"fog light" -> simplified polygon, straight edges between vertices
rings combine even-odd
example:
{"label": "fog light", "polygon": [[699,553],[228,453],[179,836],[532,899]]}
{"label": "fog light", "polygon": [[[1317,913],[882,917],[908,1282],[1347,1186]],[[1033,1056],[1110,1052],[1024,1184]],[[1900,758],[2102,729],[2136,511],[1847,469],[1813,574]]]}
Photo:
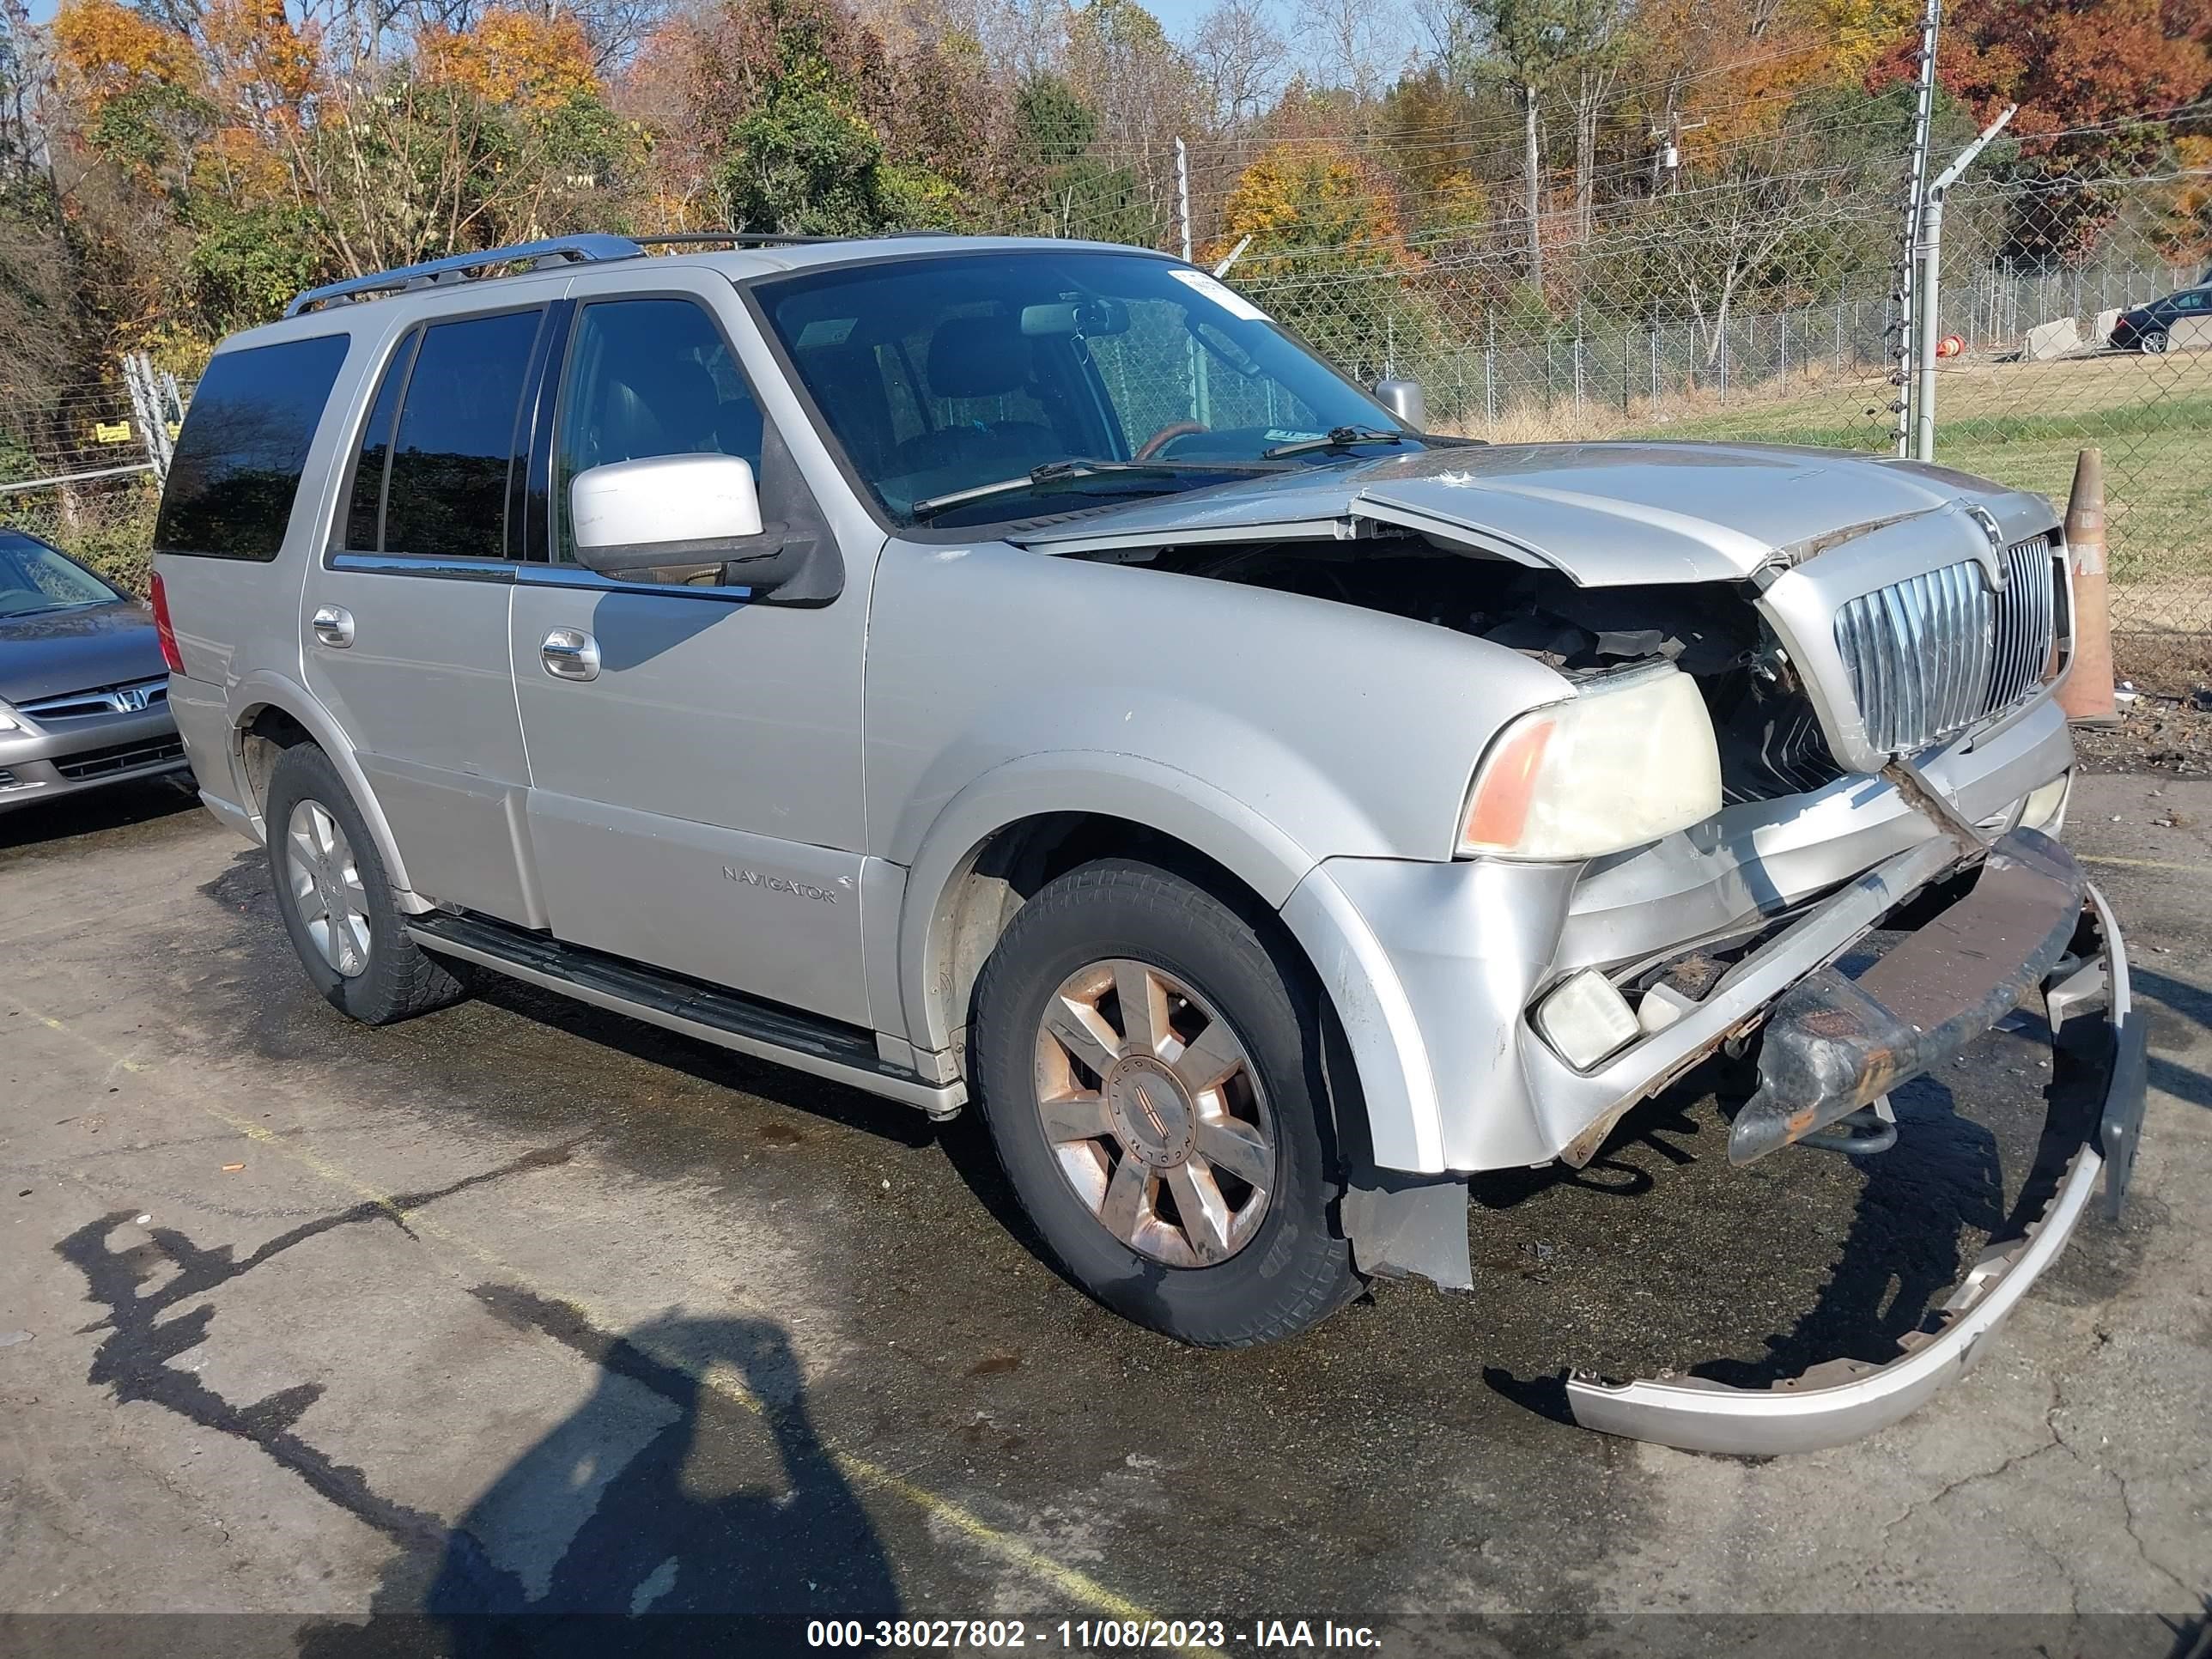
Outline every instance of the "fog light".
{"label": "fog light", "polygon": [[1534,1017],[1538,1030],[1577,1069],[1585,1070],[1634,1039],[1639,1033],[1638,1021],[1624,998],[1601,974],[1587,969],[1569,979],[1539,1006]]}
{"label": "fog light", "polygon": [[2031,793],[2023,803],[2021,822],[2024,826],[2054,834],[2062,827],[2071,772],[2065,773]]}

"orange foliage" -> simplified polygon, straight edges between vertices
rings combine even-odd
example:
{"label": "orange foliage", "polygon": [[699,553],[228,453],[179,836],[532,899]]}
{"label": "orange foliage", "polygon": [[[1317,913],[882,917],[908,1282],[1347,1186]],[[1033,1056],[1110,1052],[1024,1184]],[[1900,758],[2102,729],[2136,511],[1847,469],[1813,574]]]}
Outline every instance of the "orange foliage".
{"label": "orange foliage", "polygon": [[322,77],[319,34],[311,27],[297,30],[289,21],[282,0],[211,0],[204,16],[207,48],[219,85],[233,101],[266,118],[295,128],[303,124],[305,106],[319,86]]}
{"label": "orange foliage", "polygon": [[1224,208],[1222,243],[1206,251],[1204,258],[1215,261],[1248,234],[1255,240],[1239,270],[1248,280],[1270,274],[1276,250],[1299,249],[1307,269],[1322,249],[1331,268],[1384,269],[1409,267],[1417,263],[1405,242],[1387,182],[1370,165],[1329,142],[1280,143],[1261,154],[1241,174]]}
{"label": "orange foliage", "polygon": [[490,100],[536,110],[552,109],[577,95],[597,95],[601,89],[582,25],[570,14],[553,16],[496,4],[484,10],[471,30],[458,33],[433,26],[422,31],[417,44],[424,78],[456,86]]}
{"label": "orange foliage", "polygon": [[201,65],[191,40],[182,33],[161,27],[136,11],[110,0],[72,0],[59,9],[52,23],[58,70],[64,89],[79,103],[88,118],[96,117],[110,99],[137,87],[155,84],[196,89],[202,82]]}

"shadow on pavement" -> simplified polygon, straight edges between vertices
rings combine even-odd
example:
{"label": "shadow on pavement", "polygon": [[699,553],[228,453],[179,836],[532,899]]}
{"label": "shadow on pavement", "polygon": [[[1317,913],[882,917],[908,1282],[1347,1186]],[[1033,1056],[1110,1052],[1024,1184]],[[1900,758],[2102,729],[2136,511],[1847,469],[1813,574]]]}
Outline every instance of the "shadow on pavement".
{"label": "shadow on pavement", "polygon": [[358,1659],[380,1655],[539,1655],[804,1651],[809,1617],[873,1622],[898,1616],[901,1603],[886,1554],[835,1454],[818,1439],[807,1410],[797,1362],[782,1328],[769,1319],[662,1317],[617,1336],[596,1330],[571,1308],[506,1285],[480,1285],[473,1293],[495,1319],[554,1339],[599,1368],[592,1395],[507,1467],[449,1529],[434,1559],[404,1554],[388,1569],[367,1625],[309,1626],[298,1641],[304,1659]]}
{"label": "shadow on pavement", "polygon": [[176,774],[21,805],[0,812],[0,852],[112,831],[179,814],[200,805],[188,774]]}

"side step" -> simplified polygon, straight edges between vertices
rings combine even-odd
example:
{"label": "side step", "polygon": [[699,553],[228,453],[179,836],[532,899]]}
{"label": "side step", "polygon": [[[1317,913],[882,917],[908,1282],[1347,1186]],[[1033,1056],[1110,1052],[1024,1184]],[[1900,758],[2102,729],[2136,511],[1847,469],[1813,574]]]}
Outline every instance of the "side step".
{"label": "side step", "polygon": [[919,1107],[933,1118],[951,1118],[965,1101],[964,1084],[935,1084],[880,1058],[872,1032],[720,989],[628,960],[481,918],[440,912],[409,918],[406,931],[422,948],[477,963],[520,980],[688,1036]]}

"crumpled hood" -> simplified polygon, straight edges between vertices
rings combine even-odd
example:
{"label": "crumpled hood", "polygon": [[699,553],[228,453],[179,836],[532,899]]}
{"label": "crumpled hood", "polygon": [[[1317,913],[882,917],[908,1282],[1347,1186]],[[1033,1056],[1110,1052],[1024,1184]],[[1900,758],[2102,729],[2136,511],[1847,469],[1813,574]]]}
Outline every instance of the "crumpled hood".
{"label": "crumpled hood", "polygon": [[1058,553],[1218,538],[1243,532],[1299,534],[1328,525],[1395,526],[1561,570],[1583,586],[1745,579],[1765,565],[1803,556],[1865,527],[1975,503],[1989,510],[2011,540],[2048,530],[2057,515],[2044,499],[1946,469],[1847,452],[1749,444],[1617,442],[1442,447],[1291,474],[1273,473],[1019,533],[1015,543]]}

